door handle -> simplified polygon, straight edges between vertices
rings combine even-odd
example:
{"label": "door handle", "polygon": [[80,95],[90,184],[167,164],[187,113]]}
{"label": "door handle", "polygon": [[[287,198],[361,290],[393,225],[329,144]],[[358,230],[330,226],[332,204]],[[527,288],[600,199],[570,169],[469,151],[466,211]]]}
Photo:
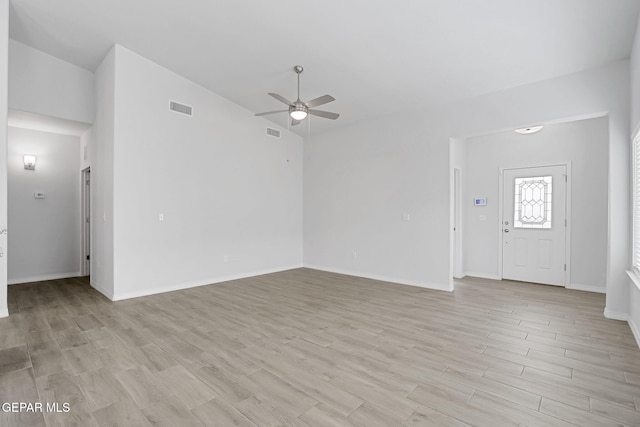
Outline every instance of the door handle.
{"label": "door handle", "polygon": [[508,232],[511,230],[507,229],[502,230],[506,233],[510,233]]}

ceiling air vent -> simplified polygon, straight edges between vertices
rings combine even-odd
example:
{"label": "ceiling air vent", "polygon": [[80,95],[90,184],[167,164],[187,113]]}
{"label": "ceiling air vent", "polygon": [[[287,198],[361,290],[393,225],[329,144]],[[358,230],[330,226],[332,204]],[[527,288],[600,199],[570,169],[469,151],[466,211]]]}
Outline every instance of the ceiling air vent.
{"label": "ceiling air vent", "polygon": [[279,130],[267,127],[266,130],[266,134],[273,137],[278,138],[280,138],[281,134],[281,133]]}
{"label": "ceiling air vent", "polygon": [[187,115],[192,116],[192,107],[190,106],[185,105],[172,101],[170,101],[170,110]]}

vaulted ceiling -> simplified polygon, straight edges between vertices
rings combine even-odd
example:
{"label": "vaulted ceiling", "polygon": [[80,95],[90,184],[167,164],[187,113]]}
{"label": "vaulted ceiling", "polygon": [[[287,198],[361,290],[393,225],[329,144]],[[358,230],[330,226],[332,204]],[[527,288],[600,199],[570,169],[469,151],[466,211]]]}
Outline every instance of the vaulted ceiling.
{"label": "vaulted ceiling", "polygon": [[[306,68],[302,76],[302,98],[307,100],[328,93],[338,100],[321,108],[342,113],[337,121],[312,118],[312,131],[316,132],[409,109],[425,108],[576,72],[629,57],[640,9],[640,0],[352,0],[187,0],[183,1],[129,0],[90,1],[84,0],[11,0],[10,19],[10,36],[14,39],[89,70],[94,70],[114,43],[118,43],[216,92],[253,112],[281,109],[282,105],[266,94],[273,91],[295,99],[296,83],[292,66],[299,64]],[[285,127],[286,115],[268,116]],[[298,133],[307,134],[307,126],[299,126]]]}

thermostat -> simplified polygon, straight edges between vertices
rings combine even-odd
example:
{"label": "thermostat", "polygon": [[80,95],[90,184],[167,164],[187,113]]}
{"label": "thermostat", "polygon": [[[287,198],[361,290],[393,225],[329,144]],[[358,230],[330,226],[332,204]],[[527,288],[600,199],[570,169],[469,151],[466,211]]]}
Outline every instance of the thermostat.
{"label": "thermostat", "polygon": [[482,197],[476,197],[478,198],[474,198],[474,205],[477,206],[486,206],[487,202],[487,199]]}
{"label": "thermostat", "polygon": [[34,198],[37,199],[45,199],[45,193],[43,192],[35,192],[34,194]]}

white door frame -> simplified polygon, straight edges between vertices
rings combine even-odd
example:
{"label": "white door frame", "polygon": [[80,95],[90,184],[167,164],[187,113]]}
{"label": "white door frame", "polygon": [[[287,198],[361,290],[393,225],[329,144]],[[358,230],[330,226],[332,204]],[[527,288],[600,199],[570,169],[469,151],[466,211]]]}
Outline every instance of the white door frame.
{"label": "white door frame", "polygon": [[[90,260],[86,260],[86,256],[91,254],[91,213],[90,209],[91,205],[91,197],[90,176],[91,166],[81,170],[81,250],[81,269],[80,267],[81,276],[85,276],[90,275]],[[89,177],[89,190],[87,193],[87,188],[86,181]],[[90,219],[88,227],[87,225],[87,215]]]}
{"label": "white door frame", "polygon": [[572,182],[571,161],[556,162],[533,164],[522,164],[506,167],[500,167],[499,172],[499,201],[498,224],[497,234],[498,236],[498,279],[503,280],[503,234],[504,220],[503,216],[504,206],[504,170],[556,166],[565,166],[567,175],[566,182],[566,213],[567,225],[565,229],[565,256],[566,270],[564,276],[564,288],[570,286],[571,270],[571,228],[572,224],[571,207],[571,186]]}
{"label": "white door frame", "polygon": [[463,261],[462,256],[462,197],[461,193],[462,189],[461,176],[462,174],[460,168],[454,168],[454,216],[453,233],[454,231],[453,245],[454,251],[453,262],[454,262],[453,269],[453,278],[460,278],[464,277],[462,265]]}

